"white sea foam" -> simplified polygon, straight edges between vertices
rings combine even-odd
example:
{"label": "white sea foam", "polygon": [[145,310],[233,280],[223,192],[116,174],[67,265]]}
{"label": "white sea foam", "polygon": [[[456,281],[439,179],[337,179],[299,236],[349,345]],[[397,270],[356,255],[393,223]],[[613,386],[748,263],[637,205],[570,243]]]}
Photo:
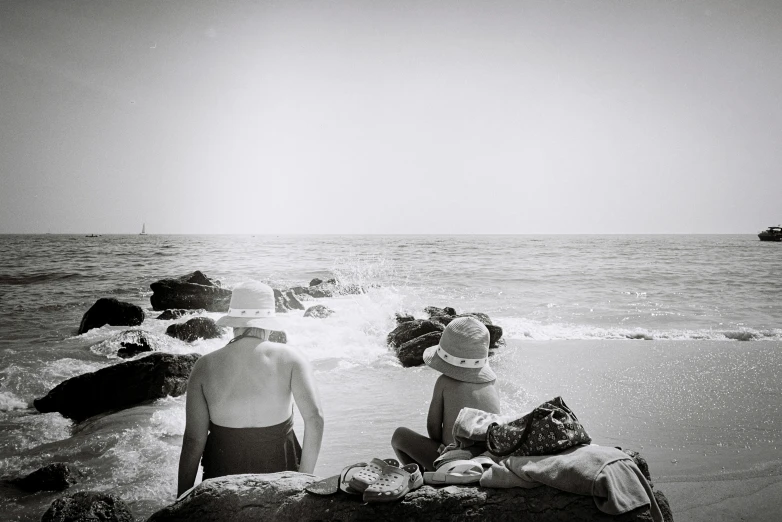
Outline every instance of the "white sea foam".
{"label": "white sea foam", "polygon": [[7,391],[0,391],[0,411],[5,411],[20,410],[28,408],[28,404],[12,393]]}

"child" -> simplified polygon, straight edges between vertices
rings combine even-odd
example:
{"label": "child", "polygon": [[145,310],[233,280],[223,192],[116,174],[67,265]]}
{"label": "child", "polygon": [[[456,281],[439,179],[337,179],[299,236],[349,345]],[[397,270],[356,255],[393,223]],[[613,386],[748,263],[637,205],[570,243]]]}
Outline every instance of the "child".
{"label": "child", "polygon": [[495,385],[496,375],[488,365],[489,333],[483,323],[472,317],[460,317],[451,321],[444,330],[438,346],[431,347],[424,352],[423,359],[428,366],[442,373],[436,381],[427,419],[427,437],[407,428],[397,428],[392,437],[392,446],[401,464],[417,463],[424,471],[435,471],[434,462],[444,447],[454,442],[452,432],[455,421],[462,408],[469,407],[492,413],[500,414],[500,399]]}

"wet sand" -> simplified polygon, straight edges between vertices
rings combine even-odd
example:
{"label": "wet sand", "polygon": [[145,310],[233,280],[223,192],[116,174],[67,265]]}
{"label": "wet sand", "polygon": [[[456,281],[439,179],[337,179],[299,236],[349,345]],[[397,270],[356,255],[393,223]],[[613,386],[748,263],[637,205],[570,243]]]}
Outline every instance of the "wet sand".
{"label": "wet sand", "polygon": [[512,342],[495,357],[493,363],[502,379],[508,379],[511,367],[521,387],[530,395],[522,399],[531,403],[561,394],[581,420],[595,443],[637,449],[647,459],[654,484],[669,497],[675,519],[693,521],[782,520],[782,461],[778,448],[782,449],[782,403],[779,383],[782,376],[782,342],[700,341],[601,341]]}

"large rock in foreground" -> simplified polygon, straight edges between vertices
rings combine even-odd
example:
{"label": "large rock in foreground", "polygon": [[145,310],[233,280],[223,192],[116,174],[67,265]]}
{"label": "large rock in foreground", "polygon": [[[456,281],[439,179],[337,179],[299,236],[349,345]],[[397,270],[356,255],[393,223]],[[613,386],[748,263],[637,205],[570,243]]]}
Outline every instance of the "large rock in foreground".
{"label": "large rock in foreground", "polygon": [[40,521],[44,522],[133,522],[134,518],[127,505],[115,495],[97,492],[79,492],[74,494],[59,498],[52,503],[50,507],[44,514]]}
{"label": "large rock in foreground", "polygon": [[423,353],[427,348],[438,345],[442,334],[440,331],[428,333],[417,337],[405,343],[397,349],[397,356],[403,367],[420,366],[424,364],[423,357]]}
{"label": "large rock in foreground", "polygon": [[203,309],[213,312],[227,312],[230,304],[231,291],[220,287],[217,283],[209,278],[199,271],[195,271],[179,278],[160,280],[150,285],[153,294],[150,298],[153,310],[180,309]]}
{"label": "large rock in foreground", "polygon": [[184,394],[191,370],[200,355],[196,354],[179,355],[164,353],[155,353],[138,359],[121,363],[69,379],[56,386],[45,397],[34,400],[34,407],[42,413],[57,412],[78,422],[99,413],[127,408],[143,402],[167,396],[178,396]]}
{"label": "large rock in foreground", "polygon": [[80,335],[92,329],[101,327],[105,325],[116,326],[137,326],[141,324],[145,317],[144,311],[138,306],[130,303],[118,301],[116,298],[100,298],[93,305],[83,316],[77,333]]}
{"label": "large rock in foreground", "polygon": [[416,320],[401,323],[392,331],[387,336],[387,345],[393,348],[397,348],[418,337],[433,332],[437,332],[441,333],[444,329],[444,326],[437,322],[416,319]]}
{"label": "large rock in foreground", "polygon": [[[364,504],[360,497],[341,493],[326,497],[309,494],[302,489],[318,477],[292,472],[282,472],[273,474],[237,475],[208,480],[202,483],[186,498],[153,514],[147,522],[199,521],[206,522],[265,520],[299,522],[321,520],[355,521],[364,520],[395,522],[413,520],[442,521],[512,521],[521,520],[529,522],[578,521],[610,521],[615,522],[652,521],[649,509],[643,508],[618,516],[611,516],[598,511],[591,497],[572,494],[544,486],[532,489],[515,488],[507,489],[494,489],[471,486],[423,487],[409,494],[401,501],[379,504]],[[655,492],[658,503],[667,505],[667,501],[662,493]],[[665,522],[673,522],[669,515]]]}

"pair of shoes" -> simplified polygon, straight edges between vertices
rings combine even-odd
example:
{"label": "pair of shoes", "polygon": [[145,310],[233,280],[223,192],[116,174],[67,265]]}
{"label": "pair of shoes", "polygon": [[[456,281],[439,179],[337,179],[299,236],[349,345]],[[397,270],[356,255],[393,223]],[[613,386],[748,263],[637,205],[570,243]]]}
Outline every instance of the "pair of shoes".
{"label": "pair of shoes", "polygon": [[401,499],[409,492],[419,488],[425,484],[418,465],[413,463],[400,468],[393,466],[386,466],[377,480],[364,490],[363,500],[366,502],[389,502]]}
{"label": "pair of shoes", "polygon": [[427,485],[471,484],[479,482],[484,470],[482,464],[473,460],[455,460],[447,463],[441,466],[434,472],[424,472],[424,480]]}
{"label": "pair of shoes", "polygon": [[373,459],[370,463],[362,462],[356,463],[345,467],[339,475],[335,475],[309,484],[304,488],[308,492],[316,495],[325,496],[332,495],[340,491],[350,494],[361,495],[368,486],[375,482],[382,472],[383,467],[388,466],[399,467],[399,462],[394,459]]}

